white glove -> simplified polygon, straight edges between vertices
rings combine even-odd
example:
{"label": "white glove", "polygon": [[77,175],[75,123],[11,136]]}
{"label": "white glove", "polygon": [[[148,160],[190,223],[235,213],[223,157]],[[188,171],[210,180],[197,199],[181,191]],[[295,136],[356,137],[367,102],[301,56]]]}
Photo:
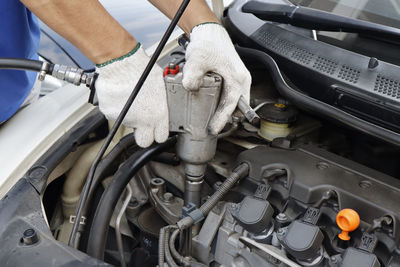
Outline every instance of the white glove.
{"label": "white glove", "polygon": [[[147,147],[151,145],[154,140],[160,143],[165,141],[168,137],[169,121],[166,91],[164,82],[162,69],[156,64],[153,68],[146,80],[128,112],[123,122],[124,126],[135,128],[135,139],[137,144],[142,147]],[[96,68],[99,75],[95,85],[99,102],[100,109],[109,120],[116,120],[149,60],[144,50],[140,47],[135,53],[121,60],[117,60],[107,65]]]}
{"label": "white glove", "polygon": [[205,23],[194,27],[190,35],[190,42],[187,48],[186,55],[186,63],[183,70],[183,86],[190,91],[199,88],[203,76],[208,72],[215,72],[222,76],[224,80],[223,89],[218,107],[214,115],[209,124],[210,132],[215,135],[221,131],[230,118],[236,107],[241,94],[248,103],[250,96],[251,75],[241,60],[237,53],[227,32],[221,25],[213,23]]}

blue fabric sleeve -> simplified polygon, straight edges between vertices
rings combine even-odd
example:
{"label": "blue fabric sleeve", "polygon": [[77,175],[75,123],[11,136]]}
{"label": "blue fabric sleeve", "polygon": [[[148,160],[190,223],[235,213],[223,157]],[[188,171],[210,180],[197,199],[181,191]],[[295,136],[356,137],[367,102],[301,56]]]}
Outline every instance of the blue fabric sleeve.
{"label": "blue fabric sleeve", "polygon": [[[33,59],[38,59],[37,51],[40,37],[40,30],[37,18],[18,0],[0,0],[0,57],[9,57]],[[37,73],[33,72],[12,70],[0,70],[0,122],[3,122],[10,118],[18,109],[28,95],[35,81]]]}

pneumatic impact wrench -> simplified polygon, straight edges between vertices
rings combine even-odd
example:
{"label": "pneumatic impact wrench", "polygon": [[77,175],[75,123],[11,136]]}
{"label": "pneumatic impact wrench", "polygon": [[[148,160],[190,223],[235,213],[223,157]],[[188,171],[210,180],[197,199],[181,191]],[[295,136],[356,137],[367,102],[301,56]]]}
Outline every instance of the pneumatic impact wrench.
{"label": "pneumatic impact wrench", "polygon": [[[177,65],[170,63],[164,73],[164,78],[166,86],[169,112],[169,124],[170,132],[178,132],[177,153],[178,157],[184,162],[184,166],[186,178],[185,184],[184,201],[185,206],[192,205],[199,208],[201,196],[200,194],[207,163],[212,160],[216,152],[217,140],[217,136],[209,134],[208,125],[218,105],[222,86],[222,77],[214,73],[206,73],[200,86],[197,90],[186,90],[182,84],[183,75],[182,70],[183,64]],[[238,104],[238,108],[250,123],[257,124],[259,120],[258,116],[252,108],[247,104],[245,100],[241,97]]]}
{"label": "pneumatic impact wrench", "polygon": [[219,75],[212,73],[205,75],[201,86],[196,90],[187,90],[183,87],[182,82],[183,74],[181,70],[182,66],[170,64],[165,73],[165,81],[167,94],[169,113],[169,122],[170,132],[178,132],[178,140],[176,149],[178,157],[184,162],[184,166],[186,178],[185,184],[184,201],[185,206],[192,205],[200,207],[200,193],[207,164],[215,156],[217,141],[217,136],[209,134],[208,127],[209,122],[218,105],[222,83],[222,79]]}

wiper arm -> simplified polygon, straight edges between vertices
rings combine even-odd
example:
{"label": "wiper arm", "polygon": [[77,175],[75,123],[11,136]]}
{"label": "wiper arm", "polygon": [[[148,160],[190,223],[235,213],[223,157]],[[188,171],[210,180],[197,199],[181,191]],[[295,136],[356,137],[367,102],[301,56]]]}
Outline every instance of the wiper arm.
{"label": "wiper arm", "polygon": [[365,21],[333,14],[328,12],[318,10],[311,8],[297,6],[293,5],[277,4],[273,4],[255,1],[251,1],[242,6],[242,11],[246,13],[251,13],[263,20],[284,23],[309,29],[325,31],[333,31],[355,33],[363,34],[367,36],[384,38],[393,41],[400,42],[400,30],[396,28],[391,27]]}

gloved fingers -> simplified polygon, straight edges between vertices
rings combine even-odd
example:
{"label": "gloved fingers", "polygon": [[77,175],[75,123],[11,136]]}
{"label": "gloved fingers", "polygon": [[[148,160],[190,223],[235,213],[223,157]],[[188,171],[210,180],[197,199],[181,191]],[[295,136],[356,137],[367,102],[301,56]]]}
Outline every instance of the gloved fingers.
{"label": "gloved fingers", "polygon": [[236,107],[239,100],[240,95],[236,93],[232,90],[228,91],[230,89],[224,89],[218,106],[213,116],[210,121],[209,126],[210,133],[214,135],[218,134],[224,127],[229,120]]}
{"label": "gloved fingers", "polygon": [[135,140],[137,144],[137,145],[143,148],[149,147],[153,142],[154,140],[154,131],[152,127],[140,127],[136,129],[134,134],[135,136]]}
{"label": "gloved fingers", "polygon": [[185,65],[183,69],[183,78],[182,83],[184,88],[188,90],[197,90],[201,85],[203,78],[207,71],[207,70],[203,69],[200,64],[196,64],[195,62],[188,61]]}
{"label": "gloved fingers", "polygon": [[162,120],[159,124],[156,125],[154,132],[155,141],[159,143],[162,143],[166,141],[169,135],[169,123],[167,118],[166,120]]}
{"label": "gloved fingers", "polygon": [[242,63],[244,70],[243,72],[242,70],[242,77],[240,78],[241,80],[242,95],[245,99],[247,102],[247,104],[249,104],[250,98],[250,92],[252,81],[252,77],[250,73],[247,69],[243,63]]}

